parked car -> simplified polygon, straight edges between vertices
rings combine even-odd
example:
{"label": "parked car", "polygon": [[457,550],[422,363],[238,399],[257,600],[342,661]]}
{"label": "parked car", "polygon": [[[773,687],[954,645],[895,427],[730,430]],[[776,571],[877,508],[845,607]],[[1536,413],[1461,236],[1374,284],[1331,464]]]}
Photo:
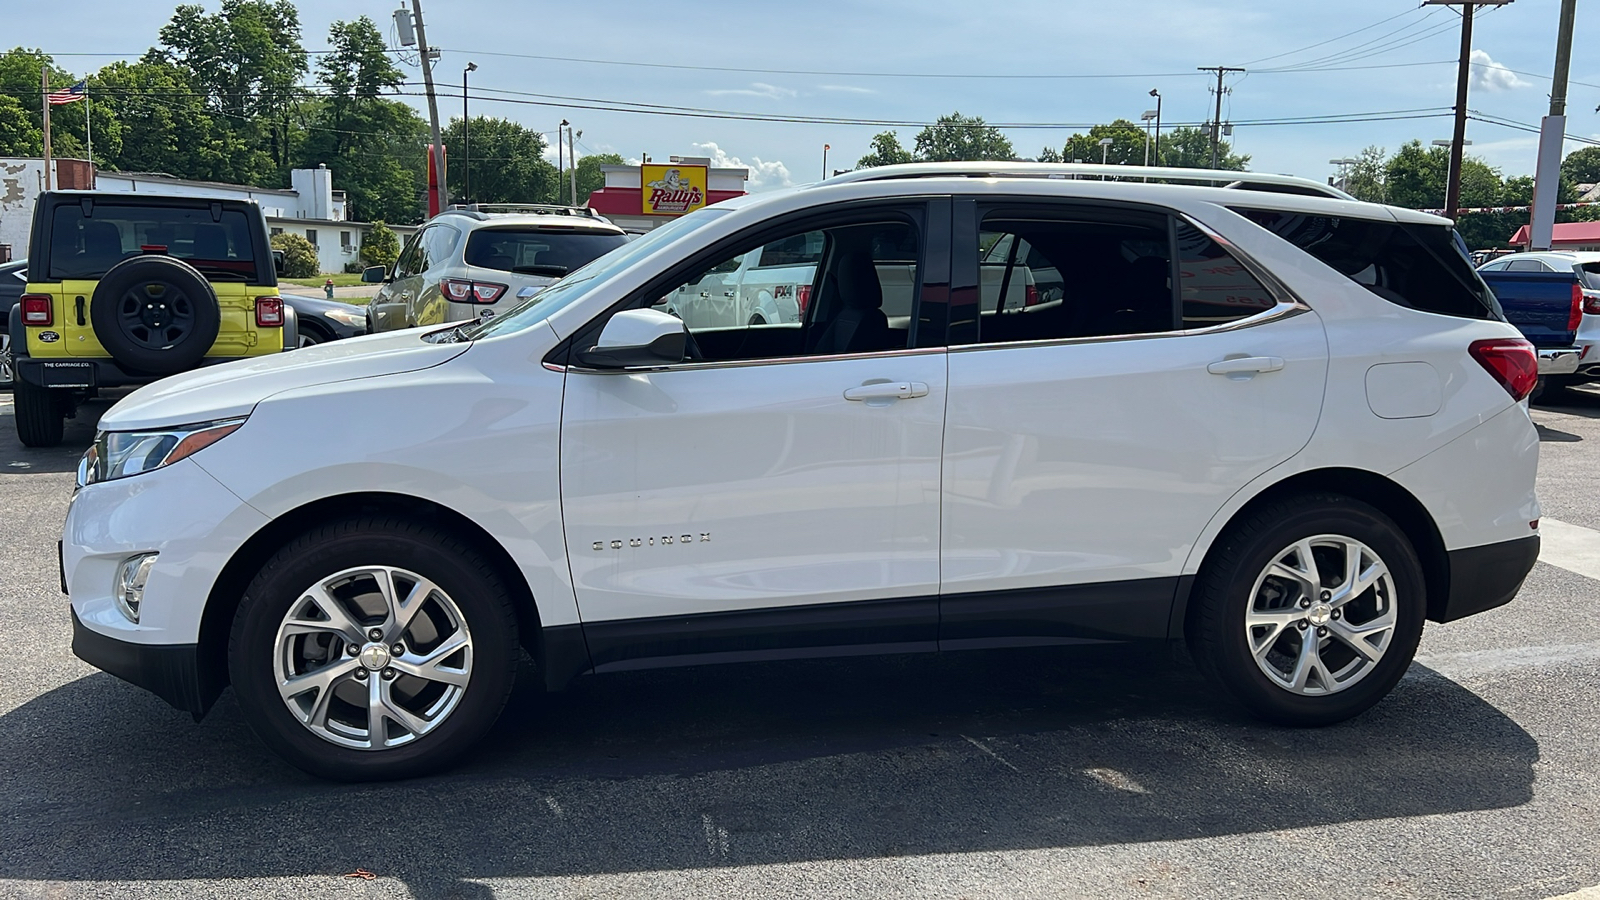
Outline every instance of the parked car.
{"label": "parked car", "polygon": [[[478,743],[502,710],[525,650],[550,689],[584,675],[661,666],[847,654],[1182,640],[1219,687],[1264,720],[1301,726],[1337,723],[1377,704],[1407,671],[1426,621],[1448,622],[1510,602],[1539,554],[1538,437],[1524,402],[1537,377],[1535,355],[1474,271],[1448,219],[1355,201],[1312,181],[1229,173],[1254,189],[1078,179],[1073,165],[977,163],[890,166],[716,204],[661,226],[490,320],[369,336],[176,376],[128,396],[104,415],[64,525],[61,561],[78,656],[200,717],[229,682],[248,723],[273,750],[307,771],[343,780],[400,777],[437,769]],[[695,328],[657,308],[661,299],[725,262],[814,231],[822,235],[805,316],[794,322]],[[983,290],[983,252],[1007,237],[1029,243],[1028,267],[1057,272],[1060,298],[1017,309]],[[905,247],[917,287],[906,322],[892,321],[873,247]]]}
{"label": "parked car", "polygon": [[281,295],[285,306],[294,310],[298,328],[298,346],[302,348],[316,344],[369,333],[366,307],[318,297],[286,293]]}
{"label": "parked car", "polygon": [[405,244],[393,268],[369,267],[362,280],[383,285],[369,303],[372,331],[377,332],[493,317],[501,308],[522,302],[567,273],[628,242],[625,232],[593,211],[582,207],[477,204],[448,210],[430,220]]}
{"label": "parked car", "polygon": [[54,446],[62,440],[64,419],[73,415],[78,404],[104,387],[146,384],[175,373],[228,360],[256,358],[296,347],[295,317],[279,297],[264,217],[254,201],[87,191],[52,191],[41,194],[34,208],[25,292],[9,315],[8,328],[15,375],[14,414],[18,436],[26,447]]}
{"label": "parked car", "polygon": [[[0,318],[9,321],[11,309],[16,305],[24,291],[27,279],[27,259],[19,259],[0,265]],[[0,388],[10,388],[14,379],[9,329],[0,334]]]}
{"label": "parked car", "polygon": [[1541,374],[1558,386],[1569,386],[1600,378],[1600,252],[1556,250],[1502,255],[1477,270],[1497,295],[1509,318],[1541,349]]}

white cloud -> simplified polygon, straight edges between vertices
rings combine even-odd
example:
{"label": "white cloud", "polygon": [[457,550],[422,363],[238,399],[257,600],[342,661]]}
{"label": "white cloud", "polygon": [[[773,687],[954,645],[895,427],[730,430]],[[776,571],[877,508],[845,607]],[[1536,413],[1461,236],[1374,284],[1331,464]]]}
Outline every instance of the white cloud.
{"label": "white cloud", "polygon": [[748,96],[769,99],[785,99],[795,97],[797,92],[791,89],[760,82],[753,82],[746,88],[731,88],[707,90],[703,93],[714,96]]}
{"label": "white cloud", "polygon": [[782,161],[764,161],[758,157],[753,157],[749,164],[736,157],[730,156],[714,142],[692,143],[693,149],[710,158],[712,167],[743,167],[750,171],[749,184],[752,190],[768,189],[791,186],[793,182],[789,171]]}
{"label": "white cloud", "polygon": [[850,85],[820,85],[819,89],[824,91],[857,94],[874,94],[878,92],[868,88]]}
{"label": "white cloud", "polygon": [[1473,50],[1471,56],[1473,78],[1472,82],[1475,87],[1495,92],[1530,87],[1532,83],[1521,78],[1502,64],[1494,61],[1487,52],[1480,50]]}

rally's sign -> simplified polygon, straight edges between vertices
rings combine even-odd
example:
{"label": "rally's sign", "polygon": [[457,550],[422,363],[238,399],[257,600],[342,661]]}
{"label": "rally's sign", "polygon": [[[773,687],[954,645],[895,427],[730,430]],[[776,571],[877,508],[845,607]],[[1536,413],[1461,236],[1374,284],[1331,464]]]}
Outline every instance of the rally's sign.
{"label": "rally's sign", "polygon": [[646,164],[641,167],[642,193],[642,212],[646,215],[679,215],[704,207],[707,199],[707,166]]}

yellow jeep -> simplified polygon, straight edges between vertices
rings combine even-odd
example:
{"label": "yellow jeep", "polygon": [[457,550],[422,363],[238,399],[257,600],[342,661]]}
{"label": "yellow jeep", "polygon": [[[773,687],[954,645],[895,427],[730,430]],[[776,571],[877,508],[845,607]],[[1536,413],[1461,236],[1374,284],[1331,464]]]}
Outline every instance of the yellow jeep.
{"label": "yellow jeep", "polygon": [[53,191],[39,196],[32,224],[26,292],[13,309],[8,324],[14,358],[16,427],[21,443],[33,447],[55,446],[62,440],[64,419],[100,388],[143,384],[205,365],[281,352],[297,346],[294,316],[278,294],[276,264],[261,211],[254,201],[87,191]]}

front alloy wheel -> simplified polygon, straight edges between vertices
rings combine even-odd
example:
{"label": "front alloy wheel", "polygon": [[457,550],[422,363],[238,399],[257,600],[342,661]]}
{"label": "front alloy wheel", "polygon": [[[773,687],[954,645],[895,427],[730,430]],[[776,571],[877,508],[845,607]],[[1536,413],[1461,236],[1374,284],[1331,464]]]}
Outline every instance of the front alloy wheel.
{"label": "front alloy wheel", "polygon": [[313,734],[336,745],[366,750],[381,750],[401,746],[433,731],[455,711],[472,678],[473,642],[463,614],[447,593],[419,574],[395,567],[371,566],[341,571],[306,588],[284,617],[277,634],[274,662],[279,694],[292,714]]}
{"label": "front alloy wheel", "polygon": [[372,780],[415,776],[440,769],[476,744],[493,725],[508,697],[515,678],[519,643],[514,601],[498,565],[453,531],[374,513],[319,525],[289,542],[261,567],[239,603],[228,644],[228,671],[247,722],[263,741],[289,762],[313,774],[344,780]]}

